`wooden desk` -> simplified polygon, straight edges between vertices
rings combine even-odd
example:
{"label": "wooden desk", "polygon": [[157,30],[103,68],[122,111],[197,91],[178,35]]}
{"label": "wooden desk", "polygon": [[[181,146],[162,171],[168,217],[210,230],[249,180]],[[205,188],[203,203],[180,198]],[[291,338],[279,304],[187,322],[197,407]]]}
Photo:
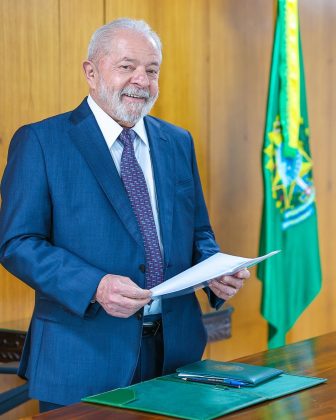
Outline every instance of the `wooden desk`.
{"label": "wooden desk", "polygon": [[[327,383],[271,401],[259,404],[225,416],[225,419],[244,419],[248,420],[269,419],[324,419],[336,419],[336,332],[318,337],[269,351],[264,352],[238,359],[237,361],[259,365],[265,365],[279,368],[291,373],[328,378]],[[78,403],[52,412],[34,416],[33,419],[71,419],[100,420],[98,419],[140,420],[149,419],[147,420],[167,419],[168,417],[98,405],[83,403]]]}

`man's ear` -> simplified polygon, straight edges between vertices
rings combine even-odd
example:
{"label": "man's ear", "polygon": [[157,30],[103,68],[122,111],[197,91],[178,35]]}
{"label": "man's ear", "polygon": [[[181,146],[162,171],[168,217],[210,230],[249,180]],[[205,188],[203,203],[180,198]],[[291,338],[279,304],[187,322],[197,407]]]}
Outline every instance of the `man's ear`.
{"label": "man's ear", "polygon": [[88,83],[91,89],[95,89],[98,77],[98,73],[96,67],[94,63],[88,60],[87,60],[83,62],[83,70]]}

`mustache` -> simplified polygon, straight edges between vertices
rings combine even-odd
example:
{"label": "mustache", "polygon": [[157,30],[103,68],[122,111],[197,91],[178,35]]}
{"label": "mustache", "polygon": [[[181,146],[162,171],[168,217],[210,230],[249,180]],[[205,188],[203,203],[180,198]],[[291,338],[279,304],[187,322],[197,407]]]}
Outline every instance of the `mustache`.
{"label": "mustache", "polygon": [[145,99],[150,99],[151,96],[150,95],[149,90],[145,89],[138,88],[129,86],[122,89],[119,93],[119,97],[120,99],[122,95],[127,95],[134,96]]}

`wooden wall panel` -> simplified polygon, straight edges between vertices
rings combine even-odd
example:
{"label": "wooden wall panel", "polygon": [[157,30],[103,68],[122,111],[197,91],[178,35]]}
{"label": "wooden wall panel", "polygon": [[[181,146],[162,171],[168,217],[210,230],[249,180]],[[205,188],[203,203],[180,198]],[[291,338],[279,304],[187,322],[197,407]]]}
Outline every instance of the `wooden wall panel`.
{"label": "wooden wall panel", "polygon": [[96,28],[104,24],[104,0],[60,0],[60,58],[57,64],[59,72],[59,86],[62,105],[61,113],[73,109],[81,102],[88,92],[87,83],[82,68],[82,63],[87,57],[87,46],[92,34]]}
{"label": "wooden wall panel", "polygon": [[[52,83],[57,87],[58,75],[58,69],[56,65],[59,50],[58,39],[58,0],[33,0],[28,3],[24,0],[1,0],[0,5],[0,54],[2,58],[2,77],[0,101],[0,139],[1,143],[0,164],[0,173],[2,174],[7,156],[7,151],[10,139],[17,128],[24,124],[58,112],[59,108],[59,99],[58,90],[51,96],[50,91]],[[1,267],[0,322],[1,326],[10,321],[16,321],[30,316],[33,306],[33,291],[27,286],[13,277]],[[31,401],[4,415],[7,420],[13,420],[28,414],[37,413],[37,405],[35,401]],[[19,379],[11,377],[3,386],[8,385],[17,386],[21,383]]]}
{"label": "wooden wall panel", "polygon": [[[262,179],[260,162],[266,104],[270,60],[273,32],[273,3],[266,0],[253,1],[241,0],[238,8],[235,0],[216,0],[211,2],[210,17],[210,142],[209,159],[211,163],[209,181],[211,218],[217,238],[224,251],[235,255],[254,256],[258,254],[259,227],[262,202]],[[211,345],[211,357],[217,359],[227,359],[263,349],[266,344],[266,332],[265,323],[260,315],[261,284],[255,277],[255,270],[252,270],[252,278],[235,299],[230,302],[235,308],[233,315],[233,337],[229,341]]]}
{"label": "wooden wall panel", "polygon": [[[59,49],[58,40],[58,0],[32,0],[28,3],[24,0],[1,0],[0,5],[1,23],[0,36],[0,56],[6,58],[2,60],[2,79],[0,101],[0,114],[1,122],[0,127],[1,149],[1,175],[5,164],[9,142],[15,130],[23,124],[57,113],[59,109],[59,91],[51,92],[52,85],[58,86],[58,71],[57,62]],[[33,302],[33,293],[28,287],[15,279],[1,267],[1,294],[0,321],[8,321],[29,316],[32,310]]]}
{"label": "wooden wall panel", "polygon": [[[3,78],[1,86],[0,107],[1,125],[0,130],[2,142],[6,146],[15,129],[24,123],[31,122],[32,118],[46,116],[59,111],[59,94],[49,95],[50,83],[56,83],[58,79],[58,69],[55,65],[58,55],[58,7],[57,0],[30,0],[28,8],[26,0],[2,0],[0,4],[1,22],[0,37],[1,35],[0,48],[1,56],[6,58],[2,61]],[[1,163],[3,168],[7,153],[6,147],[1,155]]]}

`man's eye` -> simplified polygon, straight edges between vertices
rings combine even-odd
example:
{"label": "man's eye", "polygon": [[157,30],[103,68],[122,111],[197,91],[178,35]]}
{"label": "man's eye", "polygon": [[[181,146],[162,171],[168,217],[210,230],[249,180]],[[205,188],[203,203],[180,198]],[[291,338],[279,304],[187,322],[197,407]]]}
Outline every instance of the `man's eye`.
{"label": "man's eye", "polygon": [[125,70],[131,70],[132,69],[131,65],[121,65],[120,67]]}
{"label": "man's eye", "polygon": [[154,69],[148,69],[147,72],[148,74],[153,75],[157,75],[158,74],[158,70]]}

